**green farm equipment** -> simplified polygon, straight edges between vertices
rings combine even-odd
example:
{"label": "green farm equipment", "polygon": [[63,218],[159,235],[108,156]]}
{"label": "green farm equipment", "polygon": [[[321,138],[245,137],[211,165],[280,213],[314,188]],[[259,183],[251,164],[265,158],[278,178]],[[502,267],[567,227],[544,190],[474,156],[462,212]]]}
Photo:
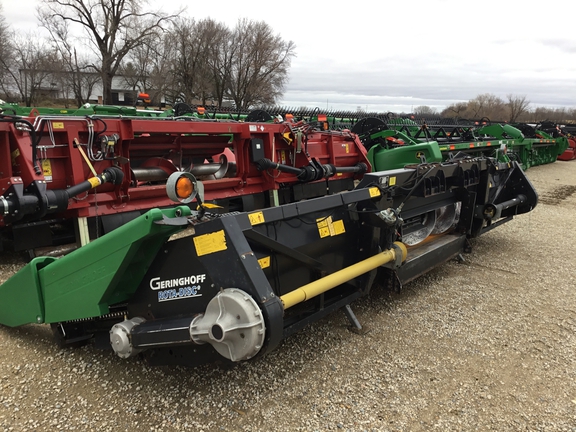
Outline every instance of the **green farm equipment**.
{"label": "green farm equipment", "polygon": [[375,170],[388,169],[401,166],[409,160],[414,163],[421,159],[439,162],[447,159],[460,152],[472,155],[480,154],[496,158],[501,161],[516,160],[524,170],[532,166],[554,162],[568,147],[568,139],[563,136],[554,137],[544,131],[536,130],[531,134],[525,136],[524,131],[508,124],[492,123],[485,120],[472,125],[443,123],[429,124],[423,121],[420,125],[408,119],[393,119],[389,122],[376,118],[365,118],[352,127],[352,132],[356,133],[369,151],[369,158]]}

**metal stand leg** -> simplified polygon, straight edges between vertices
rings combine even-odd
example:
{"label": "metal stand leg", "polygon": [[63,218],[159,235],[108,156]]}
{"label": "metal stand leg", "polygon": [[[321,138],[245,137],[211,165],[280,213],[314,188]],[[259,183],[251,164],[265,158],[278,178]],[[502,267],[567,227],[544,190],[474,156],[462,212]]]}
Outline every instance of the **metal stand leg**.
{"label": "metal stand leg", "polygon": [[89,243],[90,243],[90,239],[88,227],[87,218],[85,217],[80,217],[76,219],[77,225],[77,239],[79,243],[80,246],[83,246]]}
{"label": "metal stand leg", "polygon": [[278,191],[274,189],[269,192],[270,200],[270,202],[272,206],[277,207],[279,206],[279,200]]}
{"label": "metal stand leg", "polygon": [[347,304],[344,308],[344,312],[347,317],[355,330],[357,331],[361,331],[363,329],[362,326],[355,315],[351,308],[349,304]]}

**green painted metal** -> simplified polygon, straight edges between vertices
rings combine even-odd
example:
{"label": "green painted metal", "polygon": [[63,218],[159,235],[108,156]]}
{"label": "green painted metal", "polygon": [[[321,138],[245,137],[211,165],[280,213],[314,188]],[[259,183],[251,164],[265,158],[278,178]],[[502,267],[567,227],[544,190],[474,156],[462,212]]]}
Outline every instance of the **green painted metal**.
{"label": "green painted metal", "polygon": [[132,296],[160,248],[171,235],[183,229],[185,225],[158,224],[166,218],[173,218],[177,215],[188,216],[191,212],[188,207],[181,206],[167,210],[154,209],[85,246],[59,259],[36,258],[0,287],[0,323],[9,326],[14,326],[29,323],[52,323],[105,315],[109,312],[110,306],[127,300]]}
{"label": "green painted metal", "polygon": [[417,133],[420,127],[416,122],[410,119],[402,118],[393,118],[387,121],[387,126],[393,130],[402,130],[407,131],[412,134]]}
{"label": "green painted metal", "polygon": [[501,124],[497,123],[481,127],[475,131],[475,136],[490,136],[498,139],[511,138],[521,140],[524,138],[522,132],[518,129],[508,124]]}
{"label": "green painted metal", "polygon": [[57,258],[49,257],[37,257],[13,276],[4,284],[0,288],[0,310],[1,324],[12,327],[18,326],[30,323],[40,323],[44,322],[44,310],[42,290],[38,276],[38,272],[44,267],[55,261]]}
{"label": "green painted metal", "polygon": [[[368,157],[375,171],[398,168],[418,162],[420,156],[425,156],[427,161],[434,162],[446,160],[450,153],[462,152],[472,154],[480,154],[496,158],[500,162],[509,162],[513,159],[518,161],[521,167],[525,170],[532,166],[551,163],[568,148],[569,143],[566,137],[553,137],[542,131],[537,131],[539,138],[526,138],[518,128],[507,124],[491,124],[475,129],[469,128],[469,139],[459,141],[448,139],[440,143],[430,139],[414,138],[412,128],[406,120],[391,127],[388,123],[389,130],[379,131],[369,136],[370,143],[380,143],[369,148]],[[394,129],[401,126],[402,132]],[[393,143],[385,140],[394,138]]]}
{"label": "green painted metal", "polygon": [[420,163],[423,156],[427,162],[442,162],[444,159],[440,150],[437,142],[429,142],[395,147],[387,149],[377,145],[370,148],[367,155],[368,159],[372,165],[374,171],[381,171],[402,168],[407,165]]}

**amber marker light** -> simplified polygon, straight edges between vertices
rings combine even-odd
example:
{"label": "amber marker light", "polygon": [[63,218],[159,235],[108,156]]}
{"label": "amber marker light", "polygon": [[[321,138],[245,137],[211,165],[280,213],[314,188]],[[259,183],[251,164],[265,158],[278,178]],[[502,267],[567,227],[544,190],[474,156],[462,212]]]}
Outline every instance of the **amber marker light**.
{"label": "amber marker light", "polygon": [[176,194],[179,198],[184,199],[189,197],[194,191],[194,186],[192,182],[189,178],[184,177],[180,177],[176,183]]}
{"label": "amber marker light", "polygon": [[187,172],[177,171],[170,175],[166,183],[166,191],[169,198],[173,201],[181,203],[188,203],[194,200],[199,193],[202,200],[203,192],[203,186],[201,182],[197,181],[193,174]]}

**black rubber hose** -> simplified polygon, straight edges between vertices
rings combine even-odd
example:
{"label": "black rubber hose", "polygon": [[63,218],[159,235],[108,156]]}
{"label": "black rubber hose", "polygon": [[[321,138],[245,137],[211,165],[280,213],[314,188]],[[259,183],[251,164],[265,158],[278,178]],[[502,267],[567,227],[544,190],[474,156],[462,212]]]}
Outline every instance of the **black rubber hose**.
{"label": "black rubber hose", "polygon": [[261,171],[268,169],[276,169],[283,172],[291,173],[296,175],[300,175],[303,171],[303,169],[290,166],[273,162],[270,159],[264,158],[255,162],[257,169]]}

